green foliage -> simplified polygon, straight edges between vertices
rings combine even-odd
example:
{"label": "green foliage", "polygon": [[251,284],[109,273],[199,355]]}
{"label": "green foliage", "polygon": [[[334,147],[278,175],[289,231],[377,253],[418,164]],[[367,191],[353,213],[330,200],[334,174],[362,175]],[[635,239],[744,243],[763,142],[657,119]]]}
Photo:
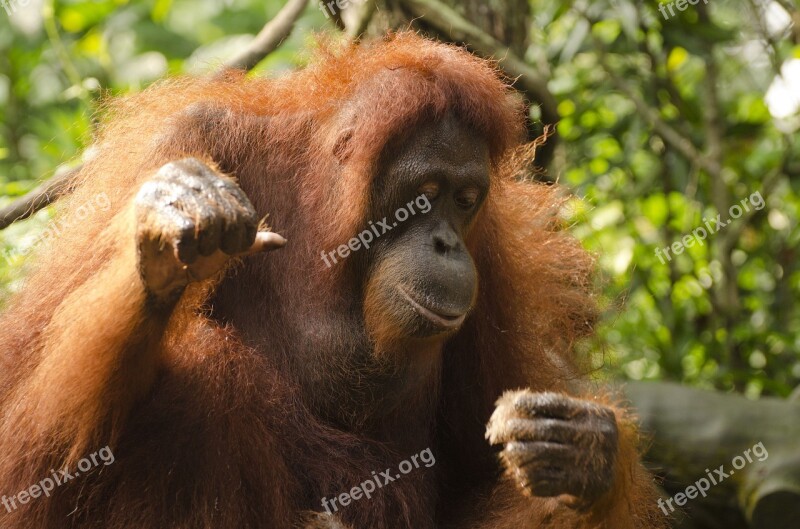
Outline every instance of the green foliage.
{"label": "green foliage", "polygon": [[[549,64],[562,118],[558,129],[565,143],[561,181],[575,190],[580,206],[572,208],[575,232],[598,257],[605,281],[606,317],[600,328],[606,367],[632,379],[657,378],[677,380],[696,385],[741,390],[753,397],[763,393],[786,395],[800,380],[800,315],[797,308],[800,280],[797,262],[799,150],[794,132],[782,132],[779,127],[798,127],[775,122],[764,99],[781,63],[798,52],[788,40],[773,36],[774,48],[765,44],[755,13],[738,2],[711,1],[704,16],[703,1],[666,21],[653,2],[592,2],[588,11],[564,10],[551,1],[532,1],[539,31],[531,48],[537,64]],[[766,206],[751,216],[739,218],[671,260],[657,258],[655,249],[670,246],[710,219],[758,191],[766,200]],[[637,107],[631,93],[656,112],[659,118],[706,157],[715,132],[722,137],[721,175],[712,174],[666,139]],[[719,105],[720,120],[709,124],[711,104]],[[710,65],[718,71],[716,82],[708,77]],[[709,100],[709,82],[719,102]]]}
{"label": "green foliage", "polygon": [[[79,157],[82,150],[91,143],[97,105],[104,97],[140,90],[161,77],[173,74],[199,74],[213,70],[234,50],[246,43],[283,6],[282,0],[152,0],[131,2],[126,0],[79,0],[59,1],[45,0],[43,9],[38,9],[33,2],[26,6],[19,5],[11,17],[0,7],[0,188],[6,204],[26,193],[52,174],[59,165]],[[34,219],[0,232],[0,283],[6,291],[15,289],[25,257],[17,252],[27,248],[44,228],[49,213],[43,210]],[[296,53],[314,28],[323,28],[324,16],[317,10],[310,7],[299,21],[292,36],[258,68],[272,75],[299,66],[301,57]]]}

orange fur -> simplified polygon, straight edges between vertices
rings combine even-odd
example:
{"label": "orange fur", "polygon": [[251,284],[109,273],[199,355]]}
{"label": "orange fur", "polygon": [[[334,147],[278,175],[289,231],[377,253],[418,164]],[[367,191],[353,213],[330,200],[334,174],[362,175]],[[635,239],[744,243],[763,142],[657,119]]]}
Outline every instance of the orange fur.
{"label": "orange fur", "polygon": [[[107,106],[94,157],[83,166],[76,191],[63,204],[65,216],[105,192],[113,206],[66,230],[50,248],[43,248],[23,290],[11,302],[0,323],[0,494],[14,494],[107,443],[117,456],[113,465],[69,483],[9,514],[0,507],[0,526],[7,528],[236,528],[289,527],[320,508],[320,499],[343,491],[429,445],[437,456],[437,466],[407,476],[339,513],[352,529],[466,527],[657,528],[651,516],[649,479],[637,461],[634,430],[624,437],[615,489],[597,511],[583,517],[553,502],[527,498],[499,477],[499,464],[482,435],[496,398],[507,389],[567,391],[583,369],[573,352],[576,342],[592,330],[595,313],[591,289],[592,260],[560,226],[558,212],[562,199],[558,189],[522,182],[515,177],[534,153],[519,146],[524,119],[519,101],[493,65],[458,49],[403,32],[376,43],[353,46],[322,44],[309,68],[279,79],[252,79],[235,72],[223,78],[169,80]],[[403,370],[396,365],[365,364],[364,296],[370,311],[362,273],[350,262],[326,269],[318,253],[351,238],[369,218],[368,188],[388,143],[412,135],[416,124],[451,113],[490,144],[493,188],[467,240],[478,269],[480,292],[465,326],[442,346],[407,342],[397,356],[428,359],[423,370],[412,361],[413,387],[395,387]],[[130,204],[138,188],[164,163],[189,155],[211,160],[223,171],[236,177],[256,207],[290,242],[281,252],[247,258],[216,279],[189,286],[172,314],[156,314],[147,305],[137,272]],[[389,325],[380,331],[383,343],[399,344]]]}

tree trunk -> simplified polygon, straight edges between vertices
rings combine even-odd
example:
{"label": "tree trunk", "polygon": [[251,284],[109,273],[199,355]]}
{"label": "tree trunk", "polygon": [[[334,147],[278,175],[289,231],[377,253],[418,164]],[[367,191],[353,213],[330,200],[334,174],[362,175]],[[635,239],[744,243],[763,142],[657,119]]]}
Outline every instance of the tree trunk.
{"label": "tree trunk", "polygon": [[709,481],[708,473],[719,481],[718,468],[730,476],[709,488],[707,495],[688,500],[686,507],[693,524],[680,526],[708,529],[735,529],[739,528],[772,529],[796,527],[800,518],[800,401],[769,398],[752,401],[739,395],[710,392],[667,383],[629,383],[624,390],[638,412],[644,433],[653,438],[647,457],[654,470],[665,477],[664,487],[672,497],[704,477]]}

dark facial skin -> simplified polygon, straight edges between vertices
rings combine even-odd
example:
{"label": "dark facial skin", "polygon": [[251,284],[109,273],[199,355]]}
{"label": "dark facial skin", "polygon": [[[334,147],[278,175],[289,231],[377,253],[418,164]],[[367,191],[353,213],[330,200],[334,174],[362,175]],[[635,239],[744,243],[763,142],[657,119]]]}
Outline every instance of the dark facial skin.
{"label": "dark facial skin", "polygon": [[[469,228],[489,189],[489,161],[486,144],[453,118],[447,119],[416,129],[412,137],[387,153],[388,162],[377,179],[372,197],[376,220],[386,217],[390,224],[396,220],[395,211],[423,193],[432,205],[427,213],[419,212],[384,235],[375,247],[367,277],[368,290],[384,310],[380,313],[409,338],[438,339],[458,331],[475,299],[477,278],[474,264],[464,242]],[[529,389],[508,393],[499,400],[487,430],[487,437],[492,445],[502,445],[501,459],[508,472],[529,495],[543,497],[561,497],[572,508],[587,509],[613,487],[618,438],[616,419],[613,410],[603,405],[554,393],[533,393]],[[425,391],[413,381],[425,380],[427,356],[407,360],[408,370],[391,391],[396,393]]]}
{"label": "dark facial skin", "polygon": [[[319,251],[326,248],[315,247],[304,260],[297,259],[303,248],[290,240],[285,252],[279,252],[260,267],[247,262],[222,282],[213,299],[213,317],[234,324],[246,343],[269,349],[275,337],[263,333],[262,314],[284,323],[297,342],[297,349],[285,360],[297,380],[304,381],[304,395],[311,409],[339,427],[365,429],[364,422],[388,428],[382,418],[429,394],[435,384],[440,357],[435,353],[443,339],[457,331],[474,302],[477,288],[476,270],[463,241],[489,188],[489,155],[484,140],[453,118],[416,126],[404,141],[392,142],[384,151],[368,192],[369,208],[360,226],[353,226],[352,237],[383,220],[384,216],[390,229],[374,239],[369,248],[362,248],[335,265],[342,273],[342,302],[313,313],[313,319],[295,312],[297,305],[282,297],[262,297],[263,306],[256,311],[241,302],[241,297],[273,289],[268,282],[281,277],[281,267],[294,258],[293,266],[307,266],[310,275],[320,263]],[[377,355],[373,323],[381,325],[392,334],[381,345],[388,344],[394,355]],[[431,419],[420,414],[403,423],[391,436],[396,441],[400,434],[414,437],[413,421],[427,427]],[[257,197],[257,181],[242,176],[245,189]],[[394,214],[402,206],[410,215],[400,222]],[[367,303],[375,311],[372,319],[367,318]],[[424,192],[430,208],[419,198]]]}
{"label": "dark facial skin", "polygon": [[[385,157],[389,161],[376,179],[372,199],[376,220],[386,217],[390,225],[397,221],[397,226],[378,239],[369,272],[370,287],[404,335],[417,338],[452,333],[460,327],[474,302],[477,288],[476,269],[464,241],[470,225],[488,192],[489,184],[489,156],[485,142],[452,117],[415,128],[414,135],[398,146],[390,149]],[[409,209],[410,201],[416,213],[401,223],[396,217],[397,208]],[[428,206],[421,195],[427,197]]]}

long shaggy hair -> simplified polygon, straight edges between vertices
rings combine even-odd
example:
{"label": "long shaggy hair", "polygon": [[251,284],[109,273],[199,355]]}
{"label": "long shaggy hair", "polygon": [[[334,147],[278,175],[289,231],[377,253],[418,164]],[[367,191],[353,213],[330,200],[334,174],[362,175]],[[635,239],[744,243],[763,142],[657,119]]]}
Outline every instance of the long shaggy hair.
{"label": "long shaggy hair", "polygon": [[[378,42],[357,45],[321,44],[307,68],[278,79],[251,78],[235,71],[219,77],[171,79],[106,105],[93,157],[82,167],[75,190],[58,208],[66,218],[104,192],[113,207],[67,229],[39,252],[23,290],[11,301],[0,322],[0,494],[15,494],[99,448],[110,444],[117,460],[8,513],[0,507],[0,526],[7,528],[201,528],[288,527],[320,507],[320,498],[345,491],[418,450],[431,446],[438,465],[405,476],[368,500],[355,502],[340,514],[354,528],[433,528],[467,513],[475,527],[571,527],[651,527],[649,479],[637,463],[635,429],[624,427],[616,506],[606,508],[607,518],[568,512],[551,501],[523,497],[499,478],[499,465],[482,435],[495,401],[507,388],[566,391],[580,366],[574,355],[574,343],[591,331],[596,314],[591,286],[592,259],[563,228],[558,213],[565,196],[555,187],[530,183],[518,177],[535,152],[523,144],[523,106],[495,65],[452,46],[400,32]],[[492,188],[467,241],[479,273],[479,300],[461,330],[439,350],[440,363],[430,387],[419,391],[413,407],[386,418],[388,432],[405,431],[409,440],[401,447],[370,433],[333,427],[305,399],[309,393],[352,415],[369,414],[375,388],[368,385],[371,374],[353,352],[366,344],[360,314],[363,272],[349,263],[326,268],[318,253],[352,238],[370,220],[369,188],[388,144],[411,135],[418,124],[452,114],[489,144]],[[189,156],[199,157],[236,178],[257,209],[290,244],[280,252],[249,258],[220,276],[189,287],[171,315],[152,318],[135,271],[134,223],[129,204],[139,188],[163,163]],[[348,407],[339,383],[357,372],[367,380],[358,408]]]}

